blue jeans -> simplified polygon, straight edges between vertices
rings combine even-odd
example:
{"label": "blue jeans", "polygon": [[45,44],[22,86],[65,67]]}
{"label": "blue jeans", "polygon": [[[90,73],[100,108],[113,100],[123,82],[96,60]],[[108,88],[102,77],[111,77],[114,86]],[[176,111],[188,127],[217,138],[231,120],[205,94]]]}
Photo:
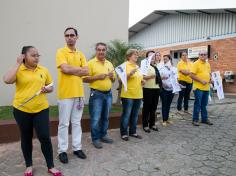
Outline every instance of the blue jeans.
{"label": "blue jeans", "polygon": [[107,135],[108,125],[109,127],[109,122],[108,118],[112,103],[112,92],[110,91],[106,93],[101,92],[96,90],[91,90],[90,94],[89,105],[90,122],[91,132],[92,141],[98,140]]}
{"label": "blue jeans", "polygon": [[173,91],[168,91],[164,89],[163,88],[161,92],[162,108],[162,114],[163,122],[164,122],[168,121],[169,117],[169,114],[171,105],[174,95],[175,94],[171,92]]}
{"label": "blue jeans", "polygon": [[199,121],[199,112],[201,111],[202,122],[206,122],[208,120],[207,107],[208,103],[209,91],[204,91],[197,89],[194,92],[195,98],[193,114],[193,121]]}
{"label": "blue jeans", "polygon": [[142,99],[138,99],[122,98],[122,105],[123,109],[120,124],[120,130],[121,136],[126,135],[128,135],[128,125],[129,127],[129,135],[136,134],[136,128],[138,119],[138,115]]}

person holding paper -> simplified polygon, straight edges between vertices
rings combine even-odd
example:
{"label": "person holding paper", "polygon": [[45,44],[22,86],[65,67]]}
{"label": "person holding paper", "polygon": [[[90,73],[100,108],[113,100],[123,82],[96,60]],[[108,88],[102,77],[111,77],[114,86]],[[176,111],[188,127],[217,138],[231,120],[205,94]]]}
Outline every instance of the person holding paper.
{"label": "person holding paper", "polygon": [[[177,65],[178,73],[178,81],[180,85],[181,83],[181,91],[179,92],[179,96],[177,102],[177,108],[178,112],[180,115],[184,115],[184,113],[189,113],[190,115],[190,112],[188,110],[188,102],[190,97],[190,93],[192,89],[192,79],[190,76],[190,70],[192,66],[192,62],[188,60],[187,55],[188,57],[187,52],[182,52],[180,55],[181,59],[178,63]],[[182,103],[184,99],[184,112],[183,114],[182,111]]]}
{"label": "person holding paper", "polygon": [[172,124],[173,122],[169,120],[169,114],[170,108],[174,95],[173,91],[174,87],[173,88],[174,84],[172,83],[172,79],[175,79],[175,74],[177,73],[177,69],[176,68],[172,66],[172,59],[170,55],[164,55],[163,57],[164,65],[159,69],[162,80],[162,89],[161,93],[162,107],[162,116],[163,120],[162,124],[163,126],[167,126],[167,124]]}
{"label": "person holding paper", "polygon": [[[41,149],[46,161],[48,169],[48,172],[55,176],[60,176],[62,175],[60,171],[54,168],[53,154],[53,150],[50,137],[49,120],[49,105],[46,96],[46,94],[53,91],[53,87],[46,86],[52,83],[52,78],[47,68],[44,67],[38,64],[40,55],[35,47],[31,46],[24,46],[22,50],[22,54],[18,57],[15,66],[10,69],[4,76],[3,79],[6,84],[16,84],[16,91],[15,96],[13,102],[13,111],[14,117],[19,127],[21,135],[21,147],[25,161],[26,169],[24,173],[25,176],[33,176],[33,167],[32,154],[33,146],[32,142],[33,134],[33,129],[35,129],[36,133],[41,145]],[[39,91],[41,92],[37,96],[33,96]]]}
{"label": "person holding paper", "polygon": [[193,80],[194,93],[195,97],[193,113],[193,119],[192,124],[195,126],[199,126],[199,114],[201,110],[201,118],[202,116],[201,123],[203,123],[209,125],[214,125],[209,121],[208,116],[207,109],[210,87],[211,75],[210,77],[211,70],[210,65],[207,60],[207,55],[206,51],[200,51],[199,53],[199,57],[197,61],[193,63],[193,65],[191,69],[191,73],[190,75]]}
{"label": "person holding paper", "polygon": [[86,156],[82,149],[81,140],[82,136],[81,121],[84,105],[84,93],[82,77],[88,75],[88,68],[86,59],[83,53],[76,49],[76,43],[79,37],[76,29],[72,27],[67,27],[64,32],[64,35],[66,43],[66,46],[57,50],[56,57],[56,65],[58,72],[58,82],[57,93],[59,114],[58,137],[58,148],[59,158],[60,162],[65,164],[68,163],[68,159],[67,152],[68,148],[69,128],[70,121],[71,121],[72,131],[72,149],[74,155],[81,159],[85,159]]}
{"label": "person holding paper", "polygon": [[151,57],[149,56],[153,55],[150,66],[148,70],[148,73],[145,77],[144,75],[144,80],[146,80],[146,82],[144,86],[143,87],[143,103],[142,116],[142,120],[143,130],[148,133],[152,132],[151,131],[151,130],[156,131],[158,131],[158,129],[155,123],[156,116],[155,115],[159,99],[160,91],[161,86],[162,88],[162,83],[159,71],[155,65],[156,59],[155,52],[153,51],[149,51],[146,53],[146,57]]}
{"label": "person holding paper", "polygon": [[104,147],[101,142],[111,144],[113,143],[113,140],[108,136],[107,132],[109,125],[109,114],[112,104],[112,93],[111,89],[116,77],[112,63],[108,61],[105,57],[107,49],[107,44],[100,42],[97,43],[95,48],[96,50],[96,56],[88,62],[89,72],[89,76],[83,78],[84,82],[89,83],[89,87],[91,88],[89,102],[90,125],[92,141],[95,148],[100,149]]}
{"label": "person holding paper", "polygon": [[[141,103],[143,96],[142,86],[145,82],[137,64],[138,55],[138,51],[135,49],[129,49],[126,53],[126,57],[127,59],[126,64],[127,86],[127,91],[124,90],[124,86],[122,85],[121,95],[122,107],[123,107],[122,112],[120,124],[120,129],[121,139],[126,141],[130,140],[129,139],[128,135],[135,138],[139,139],[143,139],[142,138],[141,136],[137,134],[136,129],[137,127],[138,115]],[[128,126],[129,128],[129,134],[128,131]]]}

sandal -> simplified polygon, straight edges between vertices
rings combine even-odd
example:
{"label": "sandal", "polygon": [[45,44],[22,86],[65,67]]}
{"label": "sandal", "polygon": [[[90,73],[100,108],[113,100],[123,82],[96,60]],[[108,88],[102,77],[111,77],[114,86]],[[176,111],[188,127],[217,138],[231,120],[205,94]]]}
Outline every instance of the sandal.
{"label": "sandal", "polygon": [[26,172],[25,171],[24,176],[33,176],[33,172]]}
{"label": "sandal", "polygon": [[29,171],[26,171],[24,172],[24,176],[33,176],[33,169]]}
{"label": "sandal", "polygon": [[48,169],[48,173],[52,174],[54,176],[62,176],[62,173],[60,171],[52,172],[51,169]]}

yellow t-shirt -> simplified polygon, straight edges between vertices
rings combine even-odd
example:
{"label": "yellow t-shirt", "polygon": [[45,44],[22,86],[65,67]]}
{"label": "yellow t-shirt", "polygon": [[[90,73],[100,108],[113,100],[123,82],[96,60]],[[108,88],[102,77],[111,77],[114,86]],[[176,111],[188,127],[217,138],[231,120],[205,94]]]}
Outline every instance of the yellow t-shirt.
{"label": "yellow t-shirt", "polygon": [[86,58],[82,52],[77,50],[75,51],[70,50],[68,47],[66,47],[58,49],[56,56],[56,64],[58,72],[58,82],[57,93],[58,99],[63,99],[80,97],[84,97],[84,95],[83,82],[81,77],[73,75],[63,73],[61,70],[60,65],[65,63],[71,66],[75,66],[82,67],[87,66]]}
{"label": "yellow t-shirt", "polygon": [[49,107],[47,99],[45,93],[42,93],[35,97],[24,105],[20,107],[19,106],[27,100],[33,96],[43,87],[48,84],[52,83],[52,78],[47,68],[46,68],[42,66],[38,65],[34,71],[28,69],[22,64],[19,69],[16,75],[16,91],[15,96],[13,102],[13,107],[14,107],[24,112],[31,113],[36,113],[48,108]]}
{"label": "yellow t-shirt", "polygon": [[[106,59],[104,63],[100,62],[96,57],[88,61],[89,75],[90,76],[95,76],[101,74],[107,74],[115,69],[114,68],[112,64],[112,63],[107,60]],[[112,87],[112,82],[109,77],[107,77],[103,80],[97,80],[90,83],[89,84],[90,88],[91,88],[102,91],[107,91],[111,89]],[[115,77],[115,73],[114,71],[114,75]]]}
{"label": "yellow t-shirt", "polygon": [[191,70],[192,64],[190,61],[185,62],[182,60],[180,60],[177,65],[178,73],[178,80],[187,82],[188,83],[192,83],[192,80],[190,76],[189,75],[185,75],[180,72],[180,70],[185,70],[189,71]]}
{"label": "yellow t-shirt", "polygon": [[207,83],[208,84],[204,85],[199,82],[193,80],[193,88],[196,89],[197,89],[205,91],[209,91],[210,89],[210,83],[209,85],[210,79],[210,74],[211,70],[210,65],[208,62],[204,62],[199,59],[197,61],[193,63],[193,65],[191,69],[191,72],[195,74],[196,76],[202,80],[206,81]]}
{"label": "yellow t-shirt", "polygon": [[[156,84],[156,78],[154,78],[147,80],[145,83],[144,88],[150,88],[155,89],[159,88],[159,84]],[[149,67],[151,68],[149,68],[147,76],[154,75],[156,75],[155,69],[151,66]]]}
{"label": "yellow t-shirt", "polygon": [[[127,91],[124,90],[124,86],[122,84],[121,96],[119,97],[123,98],[138,99],[144,98],[143,97],[143,92],[141,82],[143,78],[143,77],[139,70],[137,70],[127,81]],[[128,61],[126,63],[126,75],[127,75],[134,69],[138,67],[136,64],[133,64]]]}

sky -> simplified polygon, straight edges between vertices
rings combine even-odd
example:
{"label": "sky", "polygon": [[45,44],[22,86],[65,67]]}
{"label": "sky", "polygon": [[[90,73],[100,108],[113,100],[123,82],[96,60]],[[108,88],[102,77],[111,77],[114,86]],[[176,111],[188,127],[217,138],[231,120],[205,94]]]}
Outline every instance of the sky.
{"label": "sky", "polygon": [[236,0],[129,0],[129,27],[131,27],[132,26],[155,10],[177,10],[190,9],[205,9],[226,8],[236,8]]}

